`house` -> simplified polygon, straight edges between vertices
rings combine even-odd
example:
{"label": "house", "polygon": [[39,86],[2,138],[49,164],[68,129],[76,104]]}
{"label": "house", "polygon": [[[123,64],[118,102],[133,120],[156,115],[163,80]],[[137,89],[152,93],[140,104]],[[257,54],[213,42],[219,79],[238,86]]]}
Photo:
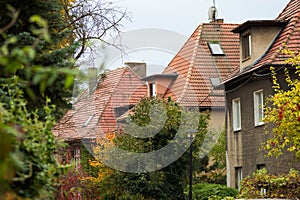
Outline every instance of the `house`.
{"label": "house", "polygon": [[294,51],[299,51],[300,47],[300,0],[291,0],[286,7],[275,20],[260,20],[248,21],[233,29],[232,32],[239,34],[240,48],[240,69],[229,78],[224,81],[226,101],[226,123],[227,145],[227,178],[228,186],[239,188],[241,179],[249,175],[258,169],[265,168],[271,173],[276,174],[287,173],[290,168],[300,169],[300,165],[295,162],[292,155],[287,154],[278,158],[265,158],[266,152],[260,150],[261,145],[269,136],[265,134],[265,125],[263,121],[263,106],[267,97],[273,94],[272,84],[272,80],[270,72],[270,66],[275,67],[278,74],[279,82],[284,86],[284,68],[290,68],[290,65],[284,62],[289,57],[280,50],[287,49]]}
{"label": "house", "polygon": [[54,135],[60,139],[65,141],[71,144],[70,155],[71,158],[75,158],[75,162],[80,159],[80,143],[84,143],[96,138],[103,137],[105,134],[117,131],[121,128],[117,122],[117,118],[125,113],[140,101],[141,98],[147,95],[147,85],[140,79],[146,75],[146,67],[145,63],[128,63],[123,67],[109,71],[107,71],[100,76],[97,76],[97,73],[94,68],[90,73],[95,79],[91,78],[89,81],[89,89],[84,90],[76,99],[72,109],[68,111],[56,125],[53,130]]}
{"label": "house", "polygon": [[238,67],[239,63],[239,35],[230,31],[239,24],[230,24],[226,23],[221,19],[214,19],[209,23],[204,23],[198,26],[194,32],[164,70],[162,74],[152,75],[142,79],[148,84],[148,92],[150,96],[159,96],[165,99],[171,98],[181,106],[190,109],[195,109],[199,111],[204,111],[209,110],[211,114],[210,128],[219,130],[224,127],[225,111],[225,101],[224,94],[222,89],[215,90],[214,87],[222,81]]}

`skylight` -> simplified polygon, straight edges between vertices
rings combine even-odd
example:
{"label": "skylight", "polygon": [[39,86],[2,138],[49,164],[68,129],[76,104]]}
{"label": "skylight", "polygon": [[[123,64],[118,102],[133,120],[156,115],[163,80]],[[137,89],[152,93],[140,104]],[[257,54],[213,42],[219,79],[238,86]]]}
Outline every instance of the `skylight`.
{"label": "skylight", "polygon": [[95,114],[94,114],[90,116],[83,126],[84,127],[88,126],[88,125],[93,118]]}
{"label": "skylight", "polygon": [[213,56],[218,55],[223,56],[224,54],[224,53],[219,43],[215,43],[214,41],[214,43],[210,42],[209,44],[208,42],[208,45],[210,49],[211,53]]}

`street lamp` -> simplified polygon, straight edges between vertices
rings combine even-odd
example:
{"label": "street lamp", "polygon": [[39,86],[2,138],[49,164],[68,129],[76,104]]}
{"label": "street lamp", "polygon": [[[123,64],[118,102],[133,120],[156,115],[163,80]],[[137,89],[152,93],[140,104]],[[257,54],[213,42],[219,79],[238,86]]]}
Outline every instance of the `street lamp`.
{"label": "street lamp", "polygon": [[187,130],[186,132],[188,135],[190,139],[190,163],[189,178],[189,200],[192,200],[192,174],[193,166],[192,159],[193,143],[192,145],[193,141],[193,140],[196,135],[196,133],[199,131],[192,129]]}

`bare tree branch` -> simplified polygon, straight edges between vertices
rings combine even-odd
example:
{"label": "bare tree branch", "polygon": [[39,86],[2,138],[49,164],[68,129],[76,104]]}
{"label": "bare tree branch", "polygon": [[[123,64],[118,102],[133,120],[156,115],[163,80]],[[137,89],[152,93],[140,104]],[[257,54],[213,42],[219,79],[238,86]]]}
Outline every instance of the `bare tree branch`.
{"label": "bare tree branch", "polygon": [[[109,1],[103,0],[78,0],[70,5],[69,0],[64,0],[64,2],[67,6],[65,8],[66,16],[68,21],[68,25],[62,30],[68,29],[72,29],[75,37],[75,41],[80,44],[77,54],[74,56],[76,60],[80,58],[86,51],[88,47],[86,42],[92,39],[101,41],[102,42],[106,40],[108,35],[119,34],[122,20],[129,19],[127,11],[122,9],[118,7],[113,3]],[[104,42],[117,47],[119,45]],[[117,49],[121,49],[120,47]],[[92,51],[92,49],[89,50]]]}

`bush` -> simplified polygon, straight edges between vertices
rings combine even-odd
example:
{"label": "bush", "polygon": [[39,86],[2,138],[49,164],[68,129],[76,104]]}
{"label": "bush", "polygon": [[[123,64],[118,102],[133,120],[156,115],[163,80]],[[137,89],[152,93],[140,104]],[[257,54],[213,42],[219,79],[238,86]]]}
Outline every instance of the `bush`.
{"label": "bush", "polygon": [[[236,189],[232,188],[230,188],[224,185],[215,184],[211,184],[197,183],[199,184],[194,184],[192,188],[193,190],[193,199],[202,200],[206,200],[215,199],[213,200],[222,199],[229,199],[225,197],[236,197],[238,193],[238,192]],[[185,193],[187,197],[189,192],[188,193],[189,188],[186,188],[186,192]]]}
{"label": "bush", "polygon": [[244,178],[241,184],[241,190],[239,196],[241,198],[279,198],[296,199],[300,199],[300,173],[293,169],[290,170],[289,174],[276,176],[274,175],[268,174],[266,169],[256,171],[251,177]]}

